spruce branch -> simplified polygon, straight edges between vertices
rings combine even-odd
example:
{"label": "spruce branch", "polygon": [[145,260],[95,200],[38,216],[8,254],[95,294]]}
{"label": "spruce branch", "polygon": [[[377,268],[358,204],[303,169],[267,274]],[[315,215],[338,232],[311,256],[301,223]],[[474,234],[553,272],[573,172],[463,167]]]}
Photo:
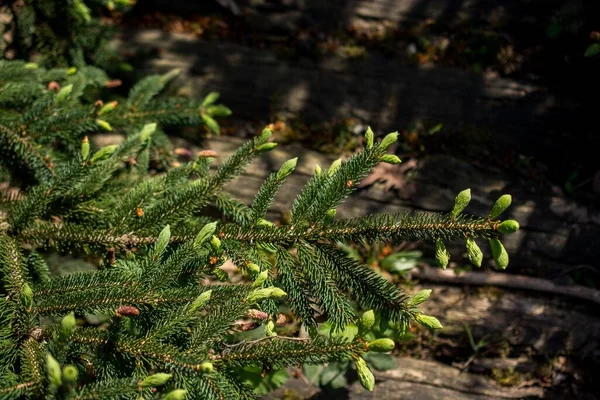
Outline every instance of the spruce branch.
{"label": "spruce branch", "polygon": [[24,166],[30,174],[36,178],[39,182],[48,182],[55,174],[54,169],[54,165],[47,154],[46,154],[26,137],[24,137],[6,125],[0,123],[0,159],[3,166],[18,168],[20,166]]}
{"label": "spruce branch", "polygon": [[329,338],[318,337],[309,341],[284,338],[276,336],[253,342],[243,342],[236,346],[227,348],[223,352],[212,357],[215,362],[219,362],[229,367],[242,367],[246,365],[270,365],[275,368],[306,363],[311,364],[320,364],[326,362],[351,359],[367,351],[366,344],[358,341],[348,342],[346,338],[337,337]]}

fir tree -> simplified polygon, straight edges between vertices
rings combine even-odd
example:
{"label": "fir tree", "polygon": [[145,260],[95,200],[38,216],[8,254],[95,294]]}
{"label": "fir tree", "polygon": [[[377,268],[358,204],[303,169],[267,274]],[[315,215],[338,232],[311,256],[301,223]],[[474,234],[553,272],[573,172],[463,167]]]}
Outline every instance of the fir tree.
{"label": "fir tree", "polygon": [[[148,78],[133,88],[125,105],[114,106],[86,104],[81,97],[87,86],[101,85],[106,78],[97,70],[45,70],[23,63],[0,63],[0,163],[12,181],[23,189],[19,195],[2,197],[0,221],[0,398],[114,399],[209,399],[254,398],[252,390],[243,384],[239,370],[251,366],[267,370],[296,365],[353,359],[362,384],[371,391],[375,380],[362,356],[369,351],[390,351],[394,345],[389,339],[365,340],[364,336],[376,321],[371,310],[358,319],[351,300],[364,309],[374,309],[380,322],[405,332],[412,320],[433,329],[441,327],[436,318],[422,314],[417,307],[429,297],[427,290],[411,298],[369,268],[348,257],[336,243],[421,240],[436,242],[438,259],[444,267],[449,258],[443,242],[454,239],[466,240],[469,256],[477,265],[482,261],[475,239],[490,241],[499,267],[509,262],[498,235],[519,228],[515,221],[498,221],[497,217],[510,203],[510,197],[502,196],[487,218],[462,214],[470,199],[469,190],[460,193],[450,213],[382,214],[353,219],[335,218],[335,210],[379,162],[397,163],[401,161],[386,151],[398,136],[393,132],[376,144],[371,131],[367,132],[365,149],[325,170],[318,169],[291,206],[289,224],[277,226],[265,218],[276,193],[295,168],[296,159],[289,160],[267,178],[249,206],[223,191],[224,184],[238,177],[250,162],[276,146],[268,129],[245,144],[217,168],[211,168],[216,153],[204,150],[192,161],[149,176],[149,161],[152,150],[165,144],[156,140],[160,124],[205,122],[210,109],[227,110],[214,104],[217,95],[210,95],[202,102],[179,99],[154,99],[170,75]],[[95,271],[59,276],[51,273],[43,255],[52,249],[71,253],[75,256],[99,259]],[[287,303],[311,338],[278,336],[276,323],[279,303]],[[267,336],[256,341],[233,341],[230,333],[240,319],[248,317],[266,326]],[[114,127],[128,133],[123,144],[92,150],[85,134]],[[353,321],[361,327],[358,335],[350,339],[343,335],[320,337],[316,329],[321,316],[327,319],[336,333]],[[229,258],[248,278],[244,283],[207,284],[229,280],[221,265]],[[85,319],[86,315],[106,315],[107,321],[96,326]],[[206,212],[210,205],[223,212],[217,221]],[[48,90],[47,81],[60,82],[58,91]]]}

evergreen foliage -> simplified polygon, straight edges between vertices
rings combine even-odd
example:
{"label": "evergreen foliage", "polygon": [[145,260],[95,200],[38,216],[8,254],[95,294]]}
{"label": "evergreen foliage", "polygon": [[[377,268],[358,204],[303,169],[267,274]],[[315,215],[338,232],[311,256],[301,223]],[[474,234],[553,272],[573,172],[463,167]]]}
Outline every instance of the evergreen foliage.
{"label": "evergreen foliage", "polygon": [[88,63],[108,70],[113,69],[119,58],[113,50],[107,45],[114,35],[114,30],[112,26],[103,22],[99,17],[106,11],[127,11],[134,2],[129,0],[8,0],[5,7],[0,8],[7,18],[5,23],[0,26],[0,32],[8,34],[8,36],[0,36],[0,49],[4,52],[10,50],[15,52],[14,58],[29,60],[33,58],[42,65],[54,67],[59,66],[64,67],[73,66],[82,67]]}
{"label": "evergreen foliage", "polygon": [[[321,317],[328,319],[334,333],[357,319],[351,299],[364,309],[375,309],[382,324],[404,332],[412,320],[431,328],[442,327],[437,319],[422,314],[417,306],[427,299],[428,293],[411,298],[369,268],[351,259],[336,245],[340,242],[428,240],[434,241],[490,239],[497,248],[499,220],[465,215],[459,212],[374,215],[350,220],[335,218],[334,211],[381,160],[392,160],[386,150],[398,137],[393,133],[349,158],[315,174],[292,204],[290,224],[278,226],[264,219],[276,193],[297,165],[295,159],[284,163],[280,170],[267,178],[250,207],[224,192],[223,184],[238,177],[252,160],[275,147],[268,129],[246,143],[218,168],[211,168],[216,153],[203,150],[195,160],[149,175],[151,153],[164,145],[158,124],[201,124],[217,97],[211,94],[202,102],[172,98],[161,100],[155,97],[172,75],[147,78],[133,88],[127,101],[110,110],[86,101],[86,90],[103,85],[107,78],[97,69],[88,67],[77,70],[44,70],[23,62],[0,63],[0,166],[5,168],[12,184],[21,186],[21,195],[2,197],[0,221],[0,398],[117,399],[208,399],[255,398],[253,391],[244,385],[239,371],[251,366],[267,370],[296,365],[353,360],[366,389],[373,390],[374,378],[363,358],[368,351],[389,351],[390,341],[369,342],[364,336],[374,323],[373,312],[368,312],[358,321],[361,331],[351,338],[343,335],[319,336],[316,328]],[[97,261],[97,270],[60,276],[51,273],[43,254],[53,249]],[[310,337],[279,336],[275,324],[280,302],[287,303]],[[92,149],[85,135],[111,128],[127,133],[122,145]],[[238,341],[230,334],[247,317],[267,326],[267,337]],[[248,277],[247,283],[213,284],[229,278],[221,267],[228,258]],[[222,211],[223,217],[216,221],[205,212],[210,205]],[[106,321],[95,325],[88,315],[105,315]],[[48,80],[60,86],[58,92],[48,89]],[[502,265],[509,260],[503,252]]]}

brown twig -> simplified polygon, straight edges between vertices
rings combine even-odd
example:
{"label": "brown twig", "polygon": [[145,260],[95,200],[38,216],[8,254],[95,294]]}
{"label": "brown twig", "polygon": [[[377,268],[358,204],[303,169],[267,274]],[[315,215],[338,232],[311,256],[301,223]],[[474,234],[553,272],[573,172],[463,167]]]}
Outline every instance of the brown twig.
{"label": "brown twig", "polygon": [[600,291],[579,285],[558,285],[548,280],[544,279],[525,276],[492,272],[466,272],[457,274],[452,270],[442,270],[428,266],[424,266],[418,269],[414,269],[411,273],[419,279],[433,282],[465,285],[492,286],[549,293],[554,294],[581,299],[600,304]]}

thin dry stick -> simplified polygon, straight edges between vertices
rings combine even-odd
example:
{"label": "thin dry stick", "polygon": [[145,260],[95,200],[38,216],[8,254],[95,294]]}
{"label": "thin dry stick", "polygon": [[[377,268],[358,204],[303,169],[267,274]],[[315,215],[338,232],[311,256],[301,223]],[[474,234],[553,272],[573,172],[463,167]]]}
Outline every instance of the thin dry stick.
{"label": "thin dry stick", "polygon": [[494,286],[515,289],[527,290],[557,294],[570,297],[578,298],[600,304],[600,291],[590,288],[578,285],[558,285],[548,280],[518,275],[497,273],[493,272],[466,272],[457,274],[452,270],[442,270],[424,265],[422,268],[412,270],[411,273],[419,279],[434,282],[454,284],[460,284],[484,286]]}

